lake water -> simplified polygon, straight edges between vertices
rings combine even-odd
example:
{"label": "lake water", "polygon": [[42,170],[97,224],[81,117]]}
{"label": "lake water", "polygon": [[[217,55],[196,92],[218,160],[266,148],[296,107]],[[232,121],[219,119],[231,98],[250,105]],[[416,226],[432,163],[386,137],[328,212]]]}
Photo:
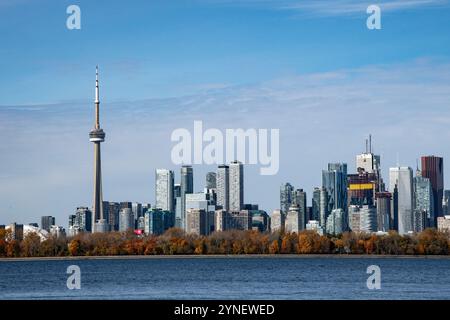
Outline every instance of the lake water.
{"label": "lake water", "polygon": [[[450,299],[450,258],[372,258],[294,257],[264,257],[254,258],[240,257],[238,258],[174,258],[78,260],[12,261],[0,261],[0,299],[194,299],[327,299]],[[79,265],[81,272],[81,290],[68,290],[66,283],[69,276],[66,272],[69,265]],[[381,270],[381,290],[368,290],[366,283],[369,276],[366,272],[369,265],[378,265]]]}

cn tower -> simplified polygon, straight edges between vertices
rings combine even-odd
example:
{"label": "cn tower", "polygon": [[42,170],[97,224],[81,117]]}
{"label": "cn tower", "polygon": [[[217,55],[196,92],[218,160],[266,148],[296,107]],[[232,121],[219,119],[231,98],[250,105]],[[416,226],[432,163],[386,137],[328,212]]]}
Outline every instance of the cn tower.
{"label": "cn tower", "polygon": [[99,109],[100,106],[99,95],[98,66],[96,68],[95,106],[95,120],[94,129],[89,133],[90,141],[94,143],[94,181],[93,200],[92,223],[92,232],[106,232],[106,222],[104,219],[102,187],[101,162],[101,157],[100,144],[105,140],[105,132],[100,128]]}

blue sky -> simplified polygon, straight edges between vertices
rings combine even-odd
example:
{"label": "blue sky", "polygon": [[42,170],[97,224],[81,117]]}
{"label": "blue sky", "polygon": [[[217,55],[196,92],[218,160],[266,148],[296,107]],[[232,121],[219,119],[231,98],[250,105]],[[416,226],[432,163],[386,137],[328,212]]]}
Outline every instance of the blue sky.
{"label": "blue sky", "polygon": [[[193,120],[203,120],[206,126],[222,128],[280,128],[281,150],[281,167],[278,176],[260,177],[256,168],[246,168],[246,202],[258,202],[268,211],[278,207],[278,186],[286,180],[309,191],[320,183],[320,171],[330,161],[345,161],[352,169],[355,154],[362,151],[365,137],[373,132],[384,170],[396,163],[398,152],[401,164],[415,166],[415,159],[423,154],[435,154],[450,158],[446,145],[450,134],[450,22],[450,2],[443,0],[379,1],[382,12],[382,31],[366,29],[366,7],[373,2],[345,0],[337,1],[244,1],[221,0],[163,1],[54,1],[2,0],[0,4],[0,165],[0,223],[36,221],[40,215],[54,214],[60,224],[67,225],[67,217],[78,205],[90,205],[92,185],[92,147],[86,137],[92,123],[94,73],[96,64],[100,65],[102,109],[102,124],[108,135],[103,147],[105,200],[154,202],[153,190],[154,168],[167,167],[180,171],[170,163],[170,133],[181,126],[192,130]],[[81,7],[81,30],[67,30],[66,25],[66,7],[75,3]],[[215,167],[195,167],[197,191],[201,189],[206,171]]]}
{"label": "blue sky", "polygon": [[[105,97],[107,101],[177,96],[223,86],[248,84],[292,74],[318,72],[376,64],[389,64],[421,57],[447,57],[449,53],[450,10],[446,1],[389,1],[385,4],[386,12],[382,12],[382,31],[370,31],[365,26],[367,5],[362,1],[162,1],[48,1],[6,0],[0,7],[0,36],[2,43],[0,54],[0,92],[2,105],[19,104],[49,103],[90,98],[92,64],[101,64]],[[82,15],[82,29],[72,31],[65,28],[68,4],[79,4]],[[390,3],[404,3],[392,9]]]}

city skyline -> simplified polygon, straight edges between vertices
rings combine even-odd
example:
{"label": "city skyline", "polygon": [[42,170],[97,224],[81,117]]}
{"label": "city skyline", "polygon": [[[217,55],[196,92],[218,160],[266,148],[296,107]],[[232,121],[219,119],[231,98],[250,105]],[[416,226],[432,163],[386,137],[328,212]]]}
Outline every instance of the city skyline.
{"label": "city skyline", "polygon": [[[102,71],[102,126],[108,133],[108,143],[102,146],[102,169],[105,200],[154,202],[155,186],[152,180],[155,168],[166,168],[173,171],[179,181],[179,167],[170,163],[170,133],[177,128],[191,128],[194,120],[202,120],[207,128],[280,128],[280,170],[276,176],[261,177],[254,166],[246,165],[246,202],[258,203],[269,212],[278,207],[279,185],[287,181],[303,188],[309,196],[322,181],[321,171],[330,163],[346,162],[349,172],[355,172],[354,154],[364,151],[364,140],[371,132],[374,136],[373,149],[382,157],[381,170],[386,183],[389,169],[399,163],[413,168],[422,155],[433,154],[449,159],[450,94],[449,1],[429,1],[403,5],[396,1],[386,1],[382,3],[383,30],[369,31],[364,23],[367,17],[364,6],[352,6],[350,12],[336,11],[325,6],[294,6],[281,10],[275,2],[238,4],[232,0],[220,5],[200,0],[188,8],[177,2],[142,2],[135,6],[110,5],[106,7],[86,1],[80,1],[83,19],[82,30],[70,31],[65,27],[66,7],[50,0],[37,4],[27,0],[0,6],[0,22],[7,31],[10,22],[15,21],[16,36],[2,33],[5,49],[0,51],[4,69],[0,76],[0,166],[0,195],[2,224],[17,220],[26,223],[33,217],[51,215],[61,222],[79,206],[92,206],[92,156],[92,146],[86,143],[86,132],[92,129],[92,67],[99,63]],[[196,176],[201,177],[216,167],[193,165]],[[194,191],[203,189],[203,178],[194,180]],[[24,10],[29,13],[29,24],[21,23]],[[52,41],[43,40],[37,30],[42,30]],[[450,181],[447,177],[444,187],[448,190]],[[125,21],[118,18],[126,13]]]}
{"label": "city skyline", "polygon": [[[322,171],[322,186],[314,186],[314,192],[309,194],[303,191],[304,185],[297,188],[288,181],[281,184],[281,192],[279,196],[280,205],[274,209],[268,210],[263,207],[259,207],[259,210],[266,211],[271,217],[274,212],[281,210],[285,215],[292,210],[291,204],[297,206],[299,214],[303,216],[303,224],[318,221],[322,226],[328,230],[328,224],[324,227],[328,216],[334,214],[334,210],[342,210],[341,215],[351,215],[346,211],[351,209],[352,201],[347,202],[347,196],[351,193],[353,180],[349,177],[356,174],[347,172],[347,163],[341,163],[328,163],[328,168]],[[401,192],[406,192],[408,199],[398,203],[398,221],[391,225],[398,229],[401,234],[405,234],[414,229],[414,208],[424,205],[416,202],[417,187],[424,182],[428,183],[427,188],[429,195],[421,195],[433,200],[432,187],[430,179],[426,178],[424,174],[430,175],[417,167],[415,172],[411,167],[399,166],[389,167],[388,186],[385,190],[382,175],[375,183],[380,193],[390,193],[389,200],[392,196],[392,192],[399,192],[398,198],[402,199]],[[194,172],[191,165],[180,166],[180,183],[176,183],[174,171],[165,169],[155,169],[154,174],[155,190],[159,190],[155,194],[152,204],[144,202],[146,206],[151,205],[152,209],[161,210],[174,213],[174,218],[181,214],[181,221],[187,221],[186,211],[193,209],[182,206],[181,212],[185,209],[185,213],[181,213],[175,210],[176,206],[179,205],[175,189],[178,185],[180,195],[184,193],[184,198],[189,195],[193,196],[191,201],[195,202],[199,200],[197,196],[201,194],[208,195],[209,193],[207,186],[209,182],[209,177],[213,172],[207,172],[203,179],[203,186],[202,190],[195,190],[191,187],[194,180]],[[244,209],[244,204],[248,205],[253,204],[259,206],[258,202],[244,201],[243,197],[244,191],[243,187],[244,183],[243,175],[244,167],[242,163],[238,161],[234,161],[227,165],[220,165],[216,167],[218,176],[220,177],[220,172],[226,167],[226,181],[234,181],[230,182],[226,185],[216,184],[215,191],[217,204],[220,206],[220,202],[217,191],[223,188],[230,189],[236,189],[234,195],[228,192],[228,196],[227,203],[231,203],[233,198],[236,198],[236,194],[240,194],[237,201],[240,205],[234,208],[225,209],[225,211],[234,212]],[[380,156],[373,154],[371,148],[369,153],[367,147],[365,152],[355,155],[355,160],[357,167],[367,171],[366,167],[373,169],[365,172],[370,174],[377,172],[380,161]],[[118,212],[119,216],[126,214],[133,216],[137,224],[139,216],[136,212],[135,205],[142,206],[142,202],[134,201],[116,201],[102,201],[101,207],[103,208],[104,203],[115,204],[120,202],[121,207],[125,206],[129,208],[129,212]],[[40,216],[41,222],[40,228],[46,230],[53,225],[49,222],[43,222],[48,220],[52,222],[55,227],[67,226],[65,224],[55,223],[55,216]],[[94,222],[96,215],[93,207],[76,207],[76,211],[89,211],[88,216],[92,215],[90,222],[89,232],[94,232],[96,225]],[[433,201],[429,205],[430,211],[427,211],[428,218],[434,221],[442,210],[443,203],[439,206],[434,206]],[[314,214],[314,206],[317,205],[316,201],[320,202],[319,207],[325,203],[327,213],[325,218],[321,217],[324,213],[320,207],[318,212]],[[443,159],[432,154],[432,156],[421,156],[422,164],[426,164],[427,159],[436,159],[442,165]],[[376,166],[364,163],[365,168],[360,166],[362,158],[369,159],[375,159]],[[316,190],[325,190],[327,200],[322,200],[322,193],[320,193],[320,201],[316,200]],[[25,224],[37,227],[38,216]],[[371,205],[375,210],[379,205],[378,199],[375,204],[375,196],[373,193],[373,201]],[[409,185],[408,190],[403,190],[399,191],[396,187],[401,185]],[[108,231],[105,224],[101,230],[96,232],[103,232]],[[75,219],[75,215],[69,214],[69,221]],[[177,225],[174,222],[174,226],[186,228],[183,223]],[[344,222],[350,229],[351,221]],[[231,166],[235,167],[232,172],[227,169]],[[288,201],[283,194],[284,190],[289,198]],[[357,182],[358,185],[364,189],[362,182]],[[421,227],[426,229],[426,223],[424,222]],[[406,217],[402,212],[406,210],[408,212]],[[109,218],[104,222],[108,224],[111,218]],[[383,185],[383,189],[379,189],[378,185]],[[311,219],[305,219],[309,213]],[[442,190],[445,194],[450,190]],[[94,187],[97,183],[95,178],[94,180]],[[282,202],[287,201],[287,207]],[[125,231],[126,229],[120,227],[120,230]],[[188,186],[180,188],[183,184]],[[107,211],[111,214],[110,207]],[[96,196],[94,193],[94,205]],[[102,219],[106,219],[102,213]],[[439,171],[443,172],[442,166]],[[308,214],[306,209],[311,210]],[[95,162],[94,164],[94,174],[95,172]],[[340,186],[345,186],[345,190]],[[98,109],[96,106],[96,115]],[[343,205],[339,205],[340,201]],[[150,207],[146,208],[150,211]],[[437,207],[438,213],[435,211]],[[128,226],[132,222],[128,222]]]}

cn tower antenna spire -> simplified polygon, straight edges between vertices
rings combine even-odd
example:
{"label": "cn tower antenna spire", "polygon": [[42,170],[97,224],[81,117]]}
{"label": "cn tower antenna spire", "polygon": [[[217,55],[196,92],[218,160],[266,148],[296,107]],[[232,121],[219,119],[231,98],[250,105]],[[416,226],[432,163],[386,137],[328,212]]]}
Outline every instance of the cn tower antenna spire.
{"label": "cn tower antenna spire", "polygon": [[95,105],[96,109],[95,128],[98,129],[100,128],[99,109],[99,103],[100,105],[99,96],[99,90],[98,71],[98,66],[96,66],[96,79],[95,98]]}

